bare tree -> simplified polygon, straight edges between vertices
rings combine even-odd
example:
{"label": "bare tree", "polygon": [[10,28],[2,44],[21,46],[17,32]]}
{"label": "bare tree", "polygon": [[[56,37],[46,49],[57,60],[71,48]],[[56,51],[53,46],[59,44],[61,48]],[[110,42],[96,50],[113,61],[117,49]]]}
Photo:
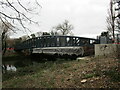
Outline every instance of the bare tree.
{"label": "bare tree", "polygon": [[118,33],[120,33],[120,0],[116,0],[115,4],[116,2],[117,6],[117,8],[116,6],[115,11],[117,11],[117,14],[115,18],[116,18],[116,20],[115,25],[116,23],[115,27],[115,31]]}
{"label": "bare tree", "polygon": [[1,33],[0,37],[1,35],[2,46],[2,55],[4,55],[6,51],[6,47],[7,45],[6,41],[9,35],[10,30],[11,26],[11,24],[9,23],[4,22],[4,24],[2,21],[1,25],[1,29],[0,27]]}
{"label": "bare tree", "polygon": [[64,24],[60,24],[53,28],[57,31],[60,31],[62,34],[63,35],[71,34],[72,33],[71,30],[73,29],[73,25],[68,22],[70,21],[66,20],[62,23]]}
{"label": "bare tree", "polygon": [[61,35],[56,31],[58,30],[51,30],[50,33],[50,35]]}
{"label": "bare tree", "polygon": [[118,18],[116,21],[116,30],[115,31],[119,33],[120,33],[120,20]]}
{"label": "bare tree", "polygon": [[43,32],[40,32],[40,31],[36,33],[37,38],[38,37],[42,36]]}
{"label": "bare tree", "polygon": [[[106,20],[107,22],[107,30],[108,30],[110,35],[112,36],[113,40],[115,40],[115,35],[119,33],[120,33],[120,12],[119,14],[120,6],[120,1],[118,0],[111,0],[110,2],[110,6],[108,12],[108,16]],[[117,11],[118,11],[118,12],[117,13]]]}
{"label": "bare tree", "polygon": [[4,24],[4,22],[11,23],[11,27],[12,26],[10,29],[15,31],[15,29],[20,30],[23,28],[25,29],[23,31],[29,30],[30,29],[26,26],[25,25],[26,21],[27,22],[30,24],[34,24],[32,23],[37,24],[39,23],[36,21],[35,22],[31,15],[35,14],[33,15],[35,15],[39,14],[40,10],[39,10],[41,7],[39,3],[38,4],[37,0],[30,0],[32,1],[28,0],[30,1],[22,0],[1,0],[0,3],[0,9],[1,7],[0,14],[0,19]]}
{"label": "bare tree", "polygon": [[26,40],[30,39],[30,36],[26,35],[24,35],[20,37],[22,42]]}
{"label": "bare tree", "polygon": [[106,20],[107,22],[107,29],[112,36],[114,40],[115,38],[115,13],[113,4],[114,4],[113,0],[110,1],[110,6],[108,12],[108,16]]}
{"label": "bare tree", "polygon": [[[3,44],[1,45],[4,45],[6,48],[6,38],[8,30],[11,31],[15,32],[14,33],[18,30],[20,31],[20,30],[24,32],[27,32],[28,29],[30,31],[26,24],[26,23],[31,24],[36,24],[34,25],[38,24],[37,25],[39,24],[38,21],[35,21],[32,15],[39,15],[41,7],[37,0],[30,0],[32,1],[28,0],[30,1],[24,0],[1,0],[0,3],[0,22],[2,22],[1,31],[2,29],[1,33],[2,41]],[[5,51],[2,47],[3,51],[3,55]]]}

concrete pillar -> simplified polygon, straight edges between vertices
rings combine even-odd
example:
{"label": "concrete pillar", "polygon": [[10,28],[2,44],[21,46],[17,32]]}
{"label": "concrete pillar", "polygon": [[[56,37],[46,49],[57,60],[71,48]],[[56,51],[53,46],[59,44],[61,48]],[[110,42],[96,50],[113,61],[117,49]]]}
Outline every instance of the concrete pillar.
{"label": "concrete pillar", "polygon": [[95,56],[98,57],[98,56],[105,57],[103,56],[108,57],[120,57],[120,45],[118,44],[95,44]]}

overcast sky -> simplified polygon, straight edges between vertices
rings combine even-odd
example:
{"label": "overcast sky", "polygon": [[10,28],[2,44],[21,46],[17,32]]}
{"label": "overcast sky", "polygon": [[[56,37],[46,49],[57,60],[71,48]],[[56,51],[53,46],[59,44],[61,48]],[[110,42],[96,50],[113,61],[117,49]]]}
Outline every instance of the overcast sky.
{"label": "overcast sky", "polygon": [[[73,32],[75,36],[95,37],[98,35],[100,35],[101,32],[106,30],[106,22],[107,10],[109,5],[109,1],[111,0],[39,0],[42,7],[39,17],[36,19],[40,21],[40,25],[39,27],[35,26],[35,28],[32,24],[31,29],[31,31],[34,33],[40,31],[45,31],[49,32],[51,29],[53,27],[59,24],[60,23],[64,22],[64,20],[68,20],[74,27]],[[19,34],[15,34],[12,36],[10,37],[18,37],[24,34],[20,33]]]}

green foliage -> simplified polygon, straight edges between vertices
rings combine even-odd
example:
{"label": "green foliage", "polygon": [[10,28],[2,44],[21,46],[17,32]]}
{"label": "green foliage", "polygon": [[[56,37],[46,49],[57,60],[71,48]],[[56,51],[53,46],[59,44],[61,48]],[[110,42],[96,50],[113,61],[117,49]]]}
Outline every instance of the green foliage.
{"label": "green foliage", "polygon": [[89,74],[85,74],[84,77],[85,79],[89,78],[96,77],[99,75],[95,73],[91,73]]}

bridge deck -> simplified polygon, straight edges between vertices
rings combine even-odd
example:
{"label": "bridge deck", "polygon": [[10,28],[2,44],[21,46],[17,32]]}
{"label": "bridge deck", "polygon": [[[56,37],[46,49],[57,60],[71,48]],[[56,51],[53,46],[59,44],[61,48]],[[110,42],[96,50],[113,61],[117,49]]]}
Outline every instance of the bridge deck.
{"label": "bridge deck", "polygon": [[32,53],[37,53],[50,54],[58,54],[62,55],[66,54],[71,55],[75,54],[76,55],[83,55],[84,54],[84,50],[83,47],[48,47],[46,48],[34,48]]}

